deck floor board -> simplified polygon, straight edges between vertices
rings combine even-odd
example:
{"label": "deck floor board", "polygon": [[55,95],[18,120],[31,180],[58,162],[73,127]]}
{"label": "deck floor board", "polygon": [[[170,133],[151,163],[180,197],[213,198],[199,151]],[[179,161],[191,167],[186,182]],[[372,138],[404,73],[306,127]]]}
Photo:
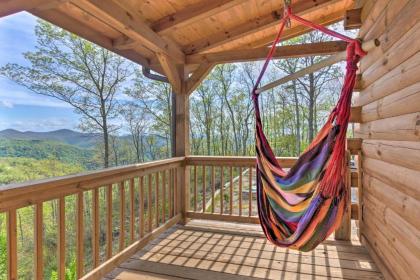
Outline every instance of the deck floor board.
{"label": "deck floor board", "polygon": [[277,247],[271,244],[264,238],[258,225],[250,225],[208,221],[199,221],[193,220],[185,226],[178,225],[170,229],[121,264],[104,279],[112,279],[126,280],[135,279],[207,279],[211,280],[220,279],[342,279],[383,279],[383,277],[365,249],[356,238],[349,241],[336,241],[330,238],[311,252],[300,252]]}

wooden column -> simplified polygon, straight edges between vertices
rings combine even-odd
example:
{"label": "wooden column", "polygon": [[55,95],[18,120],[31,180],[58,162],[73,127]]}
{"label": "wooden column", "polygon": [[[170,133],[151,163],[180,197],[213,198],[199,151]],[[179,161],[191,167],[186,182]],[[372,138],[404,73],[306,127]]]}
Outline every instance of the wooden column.
{"label": "wooden column", "polygon": [[335,232],[335,239],[338,240],[350,240],[351,238],[351,180],[350,159],[350,154],[347,150],[346,154],[347,170],[346,186],[347,190],[347,207],[344,213],[341,225],[340,226]]}
{"label": "wooden column", "polygon": [[[175,156],[180,157],[180,156],[184,157],[190,155],[189,123],[189,95],[187,95],[185,91],[182,90],[181,93],[176,93],[175,96],[175,143]],[[178,203],[182,216],[181,223],[184,224],[187,222],[186,213],[189,209],[188,210],[189,204],[189,191],[190,187],[189,182],[190,182],[189,175],[189,167],[183,166],[178,168],[177,169],[177,180],[178,192],[176,195],[176,199]]]}

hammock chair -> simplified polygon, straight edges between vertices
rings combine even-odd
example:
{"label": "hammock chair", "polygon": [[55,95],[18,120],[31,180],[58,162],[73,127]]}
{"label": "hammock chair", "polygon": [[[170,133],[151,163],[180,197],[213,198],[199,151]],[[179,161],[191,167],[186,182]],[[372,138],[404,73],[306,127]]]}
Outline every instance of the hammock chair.
{"label": "hammock chair", "polygon": [[[345,181],[347,171],[345,156],[346,133],[349,120],[352,93],[355,82],[358,61],[366,54],[362,49],[359,41],[340,34],[317,24],[313,23],[293,14],[290,7],[285,7],[285,13],[280,25],[279,31],[269,52],[252,92],[256,121],[257,189],[258,210],[260,223],[267,239],[278,246],[304,251],[309,251],[313,249],[339,227],[348,203]],[[339,100],[330,114],[326,123],[309,146],[301,155],[293,167],[288,171],[282,169],[273,152],[264,133],[260,115],[258,96],[258,87],[276,48],[286,23],[290,20],[294,20],[314,29],[348,42],[346,53],[346,72],[343,86]]]}

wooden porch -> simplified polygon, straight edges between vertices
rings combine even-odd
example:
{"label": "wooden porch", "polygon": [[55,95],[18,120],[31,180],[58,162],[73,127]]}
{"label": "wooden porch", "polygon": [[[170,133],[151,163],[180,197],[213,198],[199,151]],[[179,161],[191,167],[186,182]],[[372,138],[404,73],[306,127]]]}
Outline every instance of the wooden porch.
{"label": "wooden porch", "polygon": [[193,220],[184,225],[176,225],[167,230],[142,249],[138,251],[107,275],[104,279],[221,279],[363,279],[383,279],[382,275],[364,247],[360,243],[356,235],[350,241],[338,241],[331,238],[318,247],[314,251],[305,253],[276,247],[268,242],[263,235],[259,225],[255,225],[203,220]]}
{"label": "wooden porch", "polygon": [[[254,188],[255,157],[190,157],[189,128],[189,96],[216,64],[265,59],[268,46],[273,40],[284,11],[282,1],[236,0],[141,1],[91,0],[5,0],[0,2],[0,17],[23,11],[27,11],[123,56],[161,75],[160,79],[170,82],[174,92],[173,115],[174,157],[166,160],[115,168],[78,175],[0,187],[0,214],[7,214],[7,242],[8,280],[18,280],[17,211],[24,207],[34,207],[34,279],[43,279],[43,204],[55,201],[58,205],[57,257],[58,279],[65,279],[66,259],[66,197],[76,197],[76,263],[78,279],[245,279],[249,278],[290,279],[374,279],[384,277],[388,279],[418,279],[420,275],[419,209],[420,149],[419,25],[420,0],[353,1],[349,0],[306,0],[292,1],[294,12],[309,20],[325,25],[345,20],[345,28],[361,28],[358,35],[365,42],[377,41],[381,44],[361,60],[351,120],[356,124],[356,138],[348,142],[348,159],[352,158],[357,163],[347,179],[348,188],[357,188],[358,200],[347,211],[342,225],[334,237],[309,254],[271,247],[262,237],[257,224]],[[324,55],[335,55],[324,61],[329,65],[341,60],[346,46],[344,42],[334,41],[321,43],[277,47],[274,57],[279,58]],[[284,34],[287,39],[309,32],[307,28],[294,23]],[[86,254],[85,241],[91,242],[93,267],[85,269]],[[280,164],[289,168],[296,159],[282,158]],[[92,228],[92,236],[86,236],[84,229],[87,222]],[[93,214],[88,220],[83,214],[88,207]],[[113,207],[113,200],[118,200],[118,210]],[[280,82],[297,77],[290,75]]]}

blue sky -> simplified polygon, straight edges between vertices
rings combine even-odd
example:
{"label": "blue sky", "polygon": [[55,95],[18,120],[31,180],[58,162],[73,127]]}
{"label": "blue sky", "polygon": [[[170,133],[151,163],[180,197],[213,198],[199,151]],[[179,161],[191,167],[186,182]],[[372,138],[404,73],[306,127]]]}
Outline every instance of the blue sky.
{"label": "blue sky", "polygon": [[[3,77],[0,77],[0,130],[11,128],[23,131],[49,131],[63,128],[76,129],[79,118],[68,105],[55,99],[43,96],[33,93],[25,88],[17,85],[13,82]],[[34,29],[37,18],[23,11],[22,13],[0,18],[0,67],[8,63],[16,63],[24,65],[27,63],[21,53],[34,50],[36,40]]]}

